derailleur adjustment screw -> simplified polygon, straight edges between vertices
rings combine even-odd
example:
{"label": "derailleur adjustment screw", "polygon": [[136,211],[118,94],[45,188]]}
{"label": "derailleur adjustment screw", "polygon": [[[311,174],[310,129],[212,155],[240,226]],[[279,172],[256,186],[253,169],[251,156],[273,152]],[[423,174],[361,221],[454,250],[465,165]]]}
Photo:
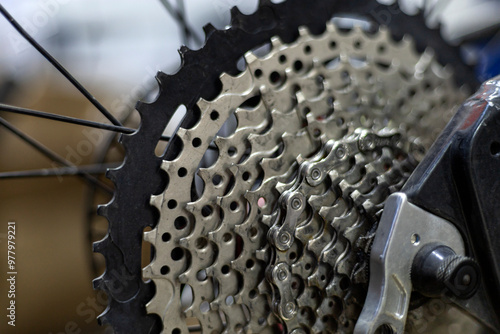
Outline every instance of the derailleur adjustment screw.
{"label": "derailleur adjustment screw", "polygon": [[316,181],[319,180],[322,174],[320,170],[318,168],[314,168],[313,170],[312,168],[311,174],[311,178]]}
{"label": "derailleur adjustment screw", "polygon": [[291,203],[292,209],[296,210],[300,209],[301,205],[302,207],[302,202],[300,198],[296,197],[292,199]]}
{"label": "derailleur adjustment screw", "polygon": [[415,257],[412,267],[412,281],[414,289],[427,296],[432,297],[437,297],[442,295],[446,292],[450,292],[458,298],[466,299],[471,297],[477,290],[480,280],[480,272],[479,265],[471,258],[464,256],[456,255],[452,249],[443,245],[428,245],[420,250]]}

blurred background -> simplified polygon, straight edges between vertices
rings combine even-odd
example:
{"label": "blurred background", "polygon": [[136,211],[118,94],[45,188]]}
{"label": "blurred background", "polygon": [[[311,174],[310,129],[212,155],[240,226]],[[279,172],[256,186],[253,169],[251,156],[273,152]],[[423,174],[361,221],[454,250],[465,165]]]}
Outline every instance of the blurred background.
{"label": "blurred background", "polygon": [[[110,192],[94,186],[76,176],[63,176],[60,166],[0,126],[0,294],[0,310],[7,308],[6,269],[7,221],[16,222],[16,328],[8,327],[2,310],[1,333],[103,333],[104,329],[97,326],[95,318],[103,309],[106,303],[105,297],[92,291],[91,280],[103,270],[102,258],[91,253],[91,241],[101,239],[107,228],[107,222],[95,215],[95,206],[110,199]],[[158,89],[153,75],[159,70],[169,73],[175,72],[180,64],[177,50],[182,43],[194,49],[201,47],[204,37],[202,26],[209,22],[221,29],[229,23],[229,8],[236,5],[245,13],[254,12],[258,0],[148,0],[144,1],[122,0],[9,0],[0,2],[18,20],[20,24],[58,60],[109,110],[129,127],[137,127],[140,120],[133,108],[136,100],[153,100]],[[22,107],[107,123],[97,110],[0,16],[0,102]],[[465,59],[476,63],[478,77],[483,80],[500,72],[500,16],[500,2],[495,0],[480,0],[426,1],[405,1],[405,10],[411,13],[416,7],[425,5],[428,10],[428,25],[435,26],[441,21],[443,34],[450,42],[462,45]],[[1,112],[1,117],[73,164],[98,171],[121,163],[123,152],[112,132]],[[13,177],[6,172],[31,170],[55,175],[48,177]],[[190,33],[186,33],[177,17],[178,12],[183,14]],[[113,186],[103,177],[99,178],[108,188]]]}

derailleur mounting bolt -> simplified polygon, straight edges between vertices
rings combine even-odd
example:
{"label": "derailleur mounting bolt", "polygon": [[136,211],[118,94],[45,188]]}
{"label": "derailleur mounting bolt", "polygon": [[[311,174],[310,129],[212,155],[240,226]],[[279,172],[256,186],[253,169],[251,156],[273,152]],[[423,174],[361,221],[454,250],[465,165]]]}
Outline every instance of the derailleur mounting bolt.
{"label": "derailleur mounting bolt", "polygon": [[471,258],[464,256],[458,255],[449,247],[442,245],[428,245],[420,250],[417,254],[413,262],[412,269],[412,281],[415,289],[424,295],[432,297],[437,297],[443,295],[446,291],[450,292],[457,297],[465,299],[470,298],[476,291],[479,285],[480,279],[480,270],[478,264]]}

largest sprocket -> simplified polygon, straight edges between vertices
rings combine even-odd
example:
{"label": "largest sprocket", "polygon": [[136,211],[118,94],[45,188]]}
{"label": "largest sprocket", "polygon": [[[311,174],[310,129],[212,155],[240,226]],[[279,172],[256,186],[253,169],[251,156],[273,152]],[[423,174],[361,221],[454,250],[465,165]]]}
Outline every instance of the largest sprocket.
{"label": "largest sprocket", "polygon": [[[251,194],[236,201],[223,199],[242,183],[230,180],[238,175],[247,183],[264,178],[254,171],[239,169],[238,164],[246,159],[262,160],[263,166],[270,166],[288,153],[292,163],[295,158],[285,147],[308,147],[302,155],[310,155],[322,147],[321,134],[328,134],[338,139],[345,135],[338,118],[332,119],[330,114],[335,106],[335,99],[321,93],[323,82],[343,83],[347,77],[340,71],[339,77],[331,80],[319,79],[320,74],[311,70],[307,50],[303,50],[305,59],[298,63],[290,59],[287,66],[300,74],[292,85],[283,81],[286,68],[276,63],[278,70],[261,73],[263,80],[268,80],[272,87],[286,87],[270,99],[260,103],[250,93],[260,92],[264,98],[267,94],[254,87],[245,91],[247,81],[255,79],[257,73],[247,70],[238,76],[240,84],[230,76],[240,73],[236,65],[243,54],[277,37],[285,44],[297,42],[300,27],[307,27],[313,35],[320,35],[326,30],[326,23],[336,13],[360,15],[372,23],[371,32],[379,31],[378,25],[388,26],[386,36],[392,40],[400,40],[405,33],[412,35],[416,49],[422,51],[427,45],[435,50],[439,62],[454,65],[457,83],[475,83],[471,70],[461,62],[456,49],[445,44],[437,31],[426,29],[421,16],[405,16],[396,5],[388,7],[372,1],[289,1],[279,4],[263,1],[256,12],[248,17],[233,10],[231,29],[221,31],[206,27],[207,41],[205,47],[197,52],[182,49],[183,66],[175,76],[158,75],[161,90],[157,101],[150,105],[138,104],[142,119],[141,129],[137,133],[122,140],[128,154],[123,166],[108,174],[118,187],[113,201],[100,210],[110,220],[109,235],[94,247],[106,257],[107,271],[94,285],[108,293],[110,306],[101,319],[113,326],[118,333],[147,333],[160,331],[164,324],[158,318],[146,313],[145,304],[153,297],[155,288],[152,283],[142,281],[140,260],[142,232],[146,226],[156,226],[158,219],[157,211],[149,205],[151,194],[163,194],[152,202],[162,210],[181,210],[185,215],[162,214],[160,224],[147,239],[158,245],[171,242],[169,246],[157,247],[157,258],[170,257],[169,263],[157,263],[146,276],[154,276],[158,296],[164,296],[171,289],[174,299],[154,297],[149,310],[161,315],[166,324],[164,331],[175,333],[187,328],[181,317],[185,316],[180,303],[180,287],[192,283],[193,278],[211,285],[211,278],[221,274],[229,277],[216,288],[208,289],[222,297],[203,300],[195,290],[193,303],[186,313],[199,317],[203,330],[236,330],[240,328],[257,332],[279,321],[269,313],[265,284],[260,285],[260,291],[254,289],[263,278],[261,273],[250,283],[237,277],[247,270],[260,271],[269,260],[263,247],[263,231],[248,228],[248,238],[257,240],[258,248],[264,251],[254,256],[248,242],[242,245],[242,237],[236,226],[244,214],[249,216],[258,213],[256,209],[246,212],[246,202]],[[208,189],[197,195],[195,186],[191,186],[197,163],[183,171],[179,163],[184,148],[190,145],[201,158],[216,132],[197,131],[204,119],[211,119],[217,128],[225,121],[221,110],[205,110],[211,103],[197,103],[200,97],[208,101],[241,98],[230,92],[238,92],[246,97],[237,105],[242,107],[238,114],[239,128],[245,123],[246,135],[254,133],[254,141],[266,155],[256,157],[249,152],[236,131],[232,138],[215,141],[218,148],[231,158],[221,169],[220,181],[209,168],[200,174],[205,184],[221,184],[207,197]],[[322,103],[322,112],[304,112],[299,119],[318,126],[308,126],[288,121],[285,110],[279,110],[261,119],[253,119],[251,111],[263,108],[270,112],[274,102],[278,110],[292,92],[296,103],[313,110]],[[163,159],[154,155],[156,143],[175,110],[182,104],[187,107],[188,112],[176,137],[171,142]],[[232,267],[225,268],[223,262],[203,272],[193,272],[193,260],[200,267],[213,265],[203,255],[203,250],[226,242],[232,249],[219,254],[228,258]],[[190,192],[185,199],[164,195],[188,176]],[[257,207],[262,203],[261,213],[271,214],[272,204],[280,194],[270,198],[254,194]],[[284,122],[288,136],[275,132],[267,138],[263,135],[275,121]],[[275,166],[274,180],[288,181],[294,172],[287,173],[287,165]],[[192,214],[197,211],[213,225],[205,226],[193,221]],[[248,308],[229,313],[225,320],[216,310],[234,309],[244,304]],[[173,285],[161,277],[179,273]],[[224,212],[223,224],[217,223],[220,212]],[[198,203],[186,206],[190,211],[184,211],[183,205],[189,202]],[[327,63],[334,67],[336,62],[333,56]],[[204,301],[210,302],[208,311],[204,312]],[[172,299],[179,307],[169,308]],[[344,64],[341,56],[337,61],[344,66],[356,66]],[[163,162],[167,175],[160,168],[163,160],[171,162]],[[182,216],[186,221],[177,221],[177,229],[175,219]],[[218,78],[223,73],[227,73],[220,82]],[[366,34],[366,41],[370,41],[370,33]],[[378,101],[382,106],[388,101]],[[311,130],[301,134],[301,129]],[[382,68],[390,64],[380,63]],[[337,105],[343,98],[337,98]]]}

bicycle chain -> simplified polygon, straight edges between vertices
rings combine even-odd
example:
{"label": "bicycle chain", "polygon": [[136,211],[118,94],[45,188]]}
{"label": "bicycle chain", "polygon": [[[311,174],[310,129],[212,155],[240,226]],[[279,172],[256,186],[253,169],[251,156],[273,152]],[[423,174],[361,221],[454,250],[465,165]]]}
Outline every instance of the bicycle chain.
{"label": "bicycle chain", "polygon": [[273,260],[267,269],[268,277],[274,288],[273,301],[275,311],[284,321],[289,332],[306,333],[301,327],[313,327],[314,331],[331,332],[351,332],[361,309],[367,282],[368,249],[373,235],[372,231],[384,202],[390,193],[400,188],[416,165],[416,161],[412,158],[410,144],[398,133],[377,135],[369,131],[358,129],[354,135],[340,141],[329,141],[321,155],[302,162],[296,177],[290,184],[277,185],[280,192],[279,209],[273,218],[268,235],[274,250]]}
{"label": "bicycle chain", "polygon": [[[412,42],[408,39],[394,44],[385,28],[372,35],[358,28],[342,32],[330,23],[325,33],[315,37],[305,29],[300,29],[300,36],[294,43],[284,44],[277,38],[272,39],[272,50],[262,59],[251,53],[246,55],[246,68],[239,76],[221,75],[222,93],[211,101],[201,100],[197,103],[201,114],[200,120],[190,128],[180,128],[177,133],[182,150],[174,159],[163,161],[162,168],[170,177],[164,193],[152,197],[151,203],[160,211],[160,220],[156,229],[145,233],[145,240],[155,245],[156,257],[144,270],[144,278],[153,279],[157,288],[156,295],[148,305],[148,312],[158,314],[163,320],[165,332],[179,333],[188,331],[186,318],[197,318],[204,332],[265,332],[283,320],[291,332],[299,329],[301,322],[291,323],[284,311],[292,299],[297,299],[307,308],[317,299],[292,294],[294,289],[279,287],[277,297],[265,280],[265,269],[273,260],[266,237],[279,195],[280,184],[290,180],[307,157],[329,153],[330,149],[339,145],[358,144],[360,138],[348,139],[363,126],[382,135],[364,133],[360,143],[366,144],[370,135],[376,147],[362,149],[359,153],[349,148],[358,161],[344,170],[334,178],[346,195],[364,203],[364,210],[372,215],[380,209],[390,187],[396,189],[408,175],[401,172],[399,166],[406,165],[409,172],[406,153],[420,152],[431,143],[436,129],[447,124],[441,109],[430,115],[421,100],[407,99],[439,85],[439,91],[425,101],[438,104],[444,96],[458,103],[463,96],[455,93],[452,76],[439,66],[430,51],[419,55],[412,50]],[[325,288],[327,298],[314,308],[314,320],[303,321],[301,325],[310,326],[315,333],[334,328],[323,303],[339,302],[332,296],[345,297],[348,287],[341,294],[336,286],[343,286],[335,279],[329,288],[320,282],[323,275],[330,275],[327,266],[338,260],[334,255],[340,243],[331,244],[333,233],[312,241],[307,251],[316,250],[312,258],[321,263],[314,274],[305,278],[308,286],[317,286],[320,295]],[[296,243],[285,252],[274,252],[274,266],[267,278],[277,287],[276,273],[284,259],[290,259],[290,252],[303,253]],[[391,155],[398,147],[388,144],[383,134],[388,129],[403,133],[411,144]],[[237,122],[235,132],[225,137],[217,134],[234,111]],[[345,206],[351,213],[343,218],[345,226],[338,233],[359,223],[353,207]],[[347,268],[342,270],[335,266],[338,273],[351,276],[348,268],[358,262],[355,255],[344,255]],[[343,326],[346,331],[351,330],[357,316],[355,312],[345,312]],[[268,296],[287,302],[277,309],[278,318],[270,310]],[[367,196],[366,182],[378,177],[381,185]],[[392,149],[375,160],[365,154],[383,147]],[[205,164],[212,141],[219,151],[216,159]],[[192,291],[192,299],[188,305],[182,305],[181,295],[184,288]],[[359,232],[351,233],[349,241],[354,245],[367,228],[359,228]],[[365,164],[367,175],[360,179],[352,170],[359,172]],[[325,219],[336,212],[326,209],[319,212]],[[331,166],[320,159],[316,164],[325,164],[324,175],[331,171]],[[388,160],[392,171],[385,173],[380,170]],[[204,185],[196,192],[196,173]],[[317,196],[328,189],[319,188],[309,189]],[[302,233],[291,226],[289,241],[293,233]],[[353,181],[351,187],[339,178]],[[323,318],[324,323],[316,321],[316,314]],[[349,302],[343,301],[340,306],[344,310]],[[276,246],[279,239],[269,238]],[[394,58],[402,60],[398,65],[393,62]],[[412,127],[407,123],[418,118]],[[307,192],[302,201],[312,195]]]}
{"label": "bicycle chain", "polygon": [[[106,271],[94,281],[94,288],[104,291],[108,296],[108,308],[99,318],[100,324],[110,324],[117,333],[159,333],[163,325],[159,317],[147,314],[145,305],[162,286],[155,287],[152,282],[143,279],[141,271],[141,255],[142,233],[146,227],[155,227],[158,221],[157,215],[149,204],[150,195],[162,192],[168,182],[168,177],[159,168],[163,159],[172,160],[179,155],[182,148],[177,137],[174,137],[163,157],[155,156],[155,148],[162,133],[178,107],[185,104],[187,113],[181,125],[186,129],[199,122],[200,114],[195,104],[201,96],[210,101],[220,94],[219,75],[224,72],[235,75],[241,71],[237,69],[237,62],[245,52],[266,43],[274,36],[278,36],[288,44],[296,40],[298,27],[306,26],[316,35],[324,31],[325,23],[338,13],[366,18],[373,27],[387,26],[396,41],[408,34],[414,38],[417,50],[421,52],[428,46],[434,49],[440,64],[452,64],[458,85],[468,84],[473,90],[478,84],[472,69],[461,61],[458,48],[447,44],[442,40],[439,29],[426,29],[424,16],[420,13],[409,17],[400,11],[397,3],[387,6],[372,0],[341,1],[337,0],[317,0],[313,2],[302,0],[289,0],[275,5],[268,0],[259,0],[259,6],[254,14],[245,15],[234,9],[231,13],[231,26],[226,30],[217,30],[208,24],[205,28],[206,42],[203,48],[195,52],[181,47],[182,66],[175,75],[158,74],[157,79],[160,84],[160,92],[156,101],[150,104],[138,102],[137,107],[142,119],[140,129],[132,135],[125,135],[120,140],[127,154],[123,165],[107,174],[116,186],[116,191],[111,202],[99,208],[99,213],[109,220],[108,234],[103,240],[94,244],[94,251],[101,253],[106,260]],[[316,106],[323,103],[319,97],[317,101],[306,102]],[[266,259],[266,252],[259,252],[260,258]],[[326,126],[320,122],[317,128],[325,130]],[[412,101],[416,103],[422,100],[420,96]],[[260,290],[268,291],[263,283]],[[435,99],[436,107],[442,103]],[[285,136],[288,140],[294,136]]]}

